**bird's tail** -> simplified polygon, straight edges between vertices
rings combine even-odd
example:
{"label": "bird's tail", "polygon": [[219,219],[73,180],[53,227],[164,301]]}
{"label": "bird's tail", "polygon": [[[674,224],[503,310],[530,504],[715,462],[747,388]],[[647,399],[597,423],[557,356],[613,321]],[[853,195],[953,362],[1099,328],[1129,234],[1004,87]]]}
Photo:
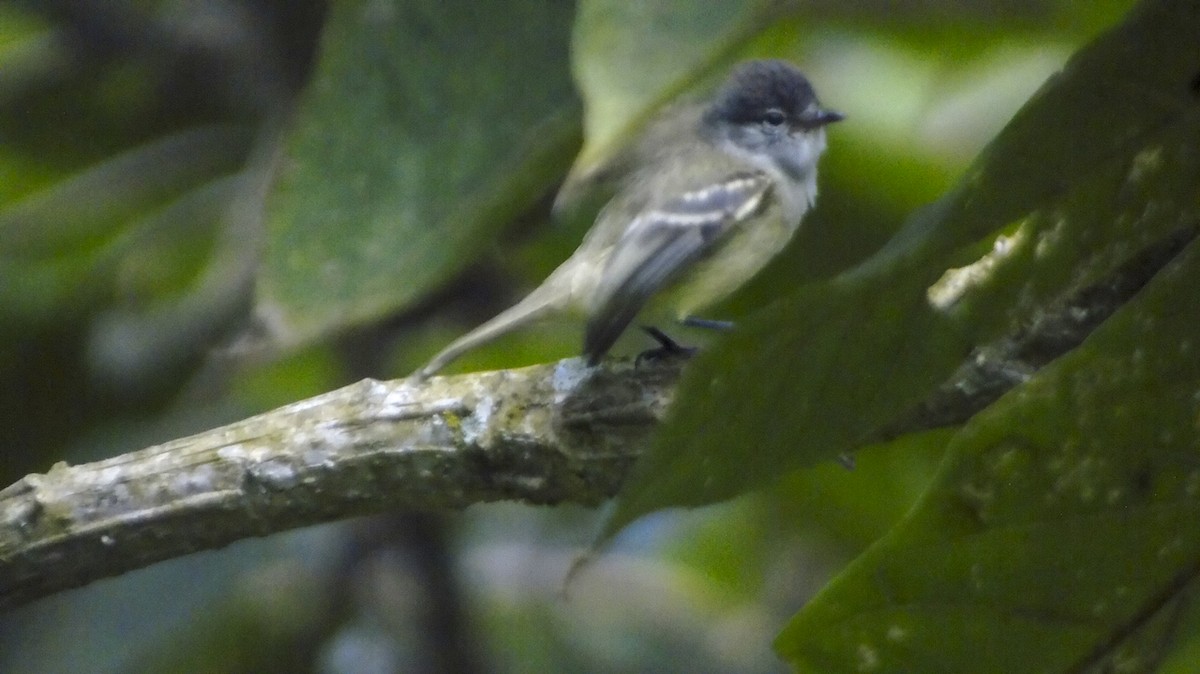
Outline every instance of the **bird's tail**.
{"label": "bird's tail", "polygon": [[436,355],[423,367],[412,375],[420,380],[426,379],[468,351],[492,341],[498,337],[547,317],[562,310],[568,298],[567,289],[548,282],[540,286],[519,302],[453,342]]}

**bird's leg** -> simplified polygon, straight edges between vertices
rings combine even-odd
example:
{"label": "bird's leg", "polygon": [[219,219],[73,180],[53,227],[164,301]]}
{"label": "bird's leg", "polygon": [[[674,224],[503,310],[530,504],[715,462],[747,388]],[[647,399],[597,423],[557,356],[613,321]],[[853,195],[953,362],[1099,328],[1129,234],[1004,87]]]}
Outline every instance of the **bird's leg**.
{"label": "bird's leg", "polygon": [[639,354],[635,360],[635,365],[639,365],[645,360],[661,360],[672,357],[691,357],[699,350],[695,347],[683,346],[659,329],[652,326],[641,326],[641,329],[658,343],[659,347],[647,350]]}
{"label": "bird's leg", "polygon": [[689,316],[682,319],[680,323],[685,326],[689,327],[722,331],[730,331],[737,325],[732,321],[713,319],[707,319],[694,316]]}
{"label": "bird's leg", "polygon": [[[659,343],[659,347],[645,351],[637,356],[635,363],[639,364],[644,360],[657,360],[669,357],[690,357],[698,351],[697,347],[681,345],[661,330],[652,326],[642,326],[642,330]],[[689,316],[679,320],[680,324],[688,327],[721,331],[730,331],[735,327],[735,323],[731,321],[712,319],[707,319],[693,316]]]}

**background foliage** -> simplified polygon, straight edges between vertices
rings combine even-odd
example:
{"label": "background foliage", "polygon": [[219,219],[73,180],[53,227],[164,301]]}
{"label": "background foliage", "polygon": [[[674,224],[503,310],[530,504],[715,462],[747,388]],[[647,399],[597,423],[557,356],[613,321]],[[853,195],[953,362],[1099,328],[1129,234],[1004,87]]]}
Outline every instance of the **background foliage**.
{"label": "background foliage", "polygon": [[[660,506],[706,504],[764,486],[728,504],[638,520],[560,602],[555,593],[572,556],[598,526],[591,512],[490,506],[450,518],[398,515],[302,531],[173,562],[44,601],[0,618],[0,671],[776,671],[788,665],[804,671],[1189,671],[1198,619],[1188,600],[1197,571],[1197,480],[1196,258],[1189,248],[1090,339],[963,426],[872,444],[880,427],[942,380],[971,347],[1035,319],[1049,303],[1096,282],[1158,240],[1197,225],[1200,14],[1184,0],[914,2],[514,2],[493,6],[459,2],[51,2],[0,2],[0,389],[3,483],[61,460],[84,462],[222,423],[359,378],[403,376],[449,339],[519,296],[569,253],[584,230],[589,182],[659,103],[709,86],[740,58],[773,55],[799,62],[826,104],[849,115],[831,134],[819,205],[789,250],[724,309],[743,325],[692,365],[677,417],[608,518],[608,533]],[[516,335],[466,358],[455,368],[505,367],[574,354],[580,335],[572,327]],[[945,272],[995,250],[998,236],[1007,243],[992,272],[944,311],[931,310],[924,291]],[[549,205],[566,175],[581,216],[552,223]],[[860,448],[853,472],[827,459]]]}

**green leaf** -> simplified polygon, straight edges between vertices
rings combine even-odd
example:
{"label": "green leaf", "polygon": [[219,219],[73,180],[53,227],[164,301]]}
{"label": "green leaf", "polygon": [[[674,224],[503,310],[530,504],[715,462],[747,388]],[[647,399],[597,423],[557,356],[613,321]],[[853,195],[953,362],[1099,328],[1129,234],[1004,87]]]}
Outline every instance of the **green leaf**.
{"label": "green leaf", "polygon": [[770,1],[721,0],[699,3],[676,0],[653,0],[633,3],[622,0],[581,0],[572,46],[573,69],[586,105],[585,136],[587,141],[572,173],[585,175],[618,150],[651,112],[715,67],[726,63],[734,51],[764,27],[764,22],[772,16]]}
{"label": "green leaf", "polygon": [[1114,671],[1148,671],[1161,659],[1165,632],[1200,568],[1200,442],[1195,427],[1199,406],[1200,359],[1194,358],[1200,307],[1193,290],[1200,281],[1200,251],[1195,243],[1080,347],[973,419],[953,440],[939,476],[913,514],[849,568],[798,615],[778,638],[777,649],[801,671],[1049,672]]}
{"label": "green leaf", "polygon": [[277,340],[290,345],[403,307],[462,269],[494,240],[497,230],[538,199],[564,170],[578,137],[578,103],[572,91],[567,59],[572,3],[533,0],[482,6],[424,0],[384,4],[358,0],[334,3],[324,32],[320,60],[294,123],[279,184],[268,202],[269,238],[259,292],[259,311],[270,319]]}
{"label": "green leaf", "polygon": [[[177,247],[181,238],[170,236],[172,228],[190,228],[202,235],[212,226],[213,214],[202,217],[178,211],[178,204],[196,200],[212,201],[209,182],[224,179],[241,167],[250,133],[243,125],[210,125],[193,127],[131,148],[116,156],[72,174],[0,209],[0,317],[27,330],[33,325],[51,321],[67,308],[83,306],[93,309],[110,300],[112,278],[125,257],[136,251],[137,242],[156,236]],[[190,260],[195,250],[179,251]]]}
{"label": "green leaf", "polygon": [[708,504],[767,484],[788,472],[845,453],[869,441],[942,382],[973,349],[1032,321],[1044,307],[1104,278],[1148,246],[1194,224],[1199,211],[1194,186],[1200,178],[1200,115],[1195,84],[1200,62],[1191,46],[1200,42],[1200,9],[1188,1],[1143,2],[1124,24],[1083,49],[1012,121],[955,189],[933,207],[915,215],[881,252],[831,282],[805,285],[740,325],[737,332],[689,366],[671,419],[653,449],[633,468],[601,541],[641,515],[659,508]]}

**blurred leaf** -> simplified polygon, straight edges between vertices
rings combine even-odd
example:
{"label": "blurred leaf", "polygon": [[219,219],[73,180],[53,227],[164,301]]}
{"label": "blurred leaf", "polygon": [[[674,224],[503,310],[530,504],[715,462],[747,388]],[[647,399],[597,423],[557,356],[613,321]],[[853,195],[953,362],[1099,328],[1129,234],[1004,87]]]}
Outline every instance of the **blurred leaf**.
{"label": "blurred leaf", "polygon": [[0,248],[8,258],[48,257],[72,249],[78,249],[103,239],[145,209],[157,206],[199,182],[226,174],[240,166],[248,139],[245,127],[213,126],[191,129],[135,148],[0,210]]}
{"label": "blurred leaf", "polygon": [[[783,474],[859,447],[944,381],[975,345],[985,343],[1031,319],[1044,305],[1094,284],[1148,246],[1196,222],[1198,207],[1194,186],[1200,175],[1200,129],[1195,80],[1200,61],[1191,46],[1200,41],[1200,8],[1182,0],[1144,2],[1123,25],[1087,47],[1020,112],[955,189],[932,208],[915,215],[880,253],[832,282],[807,285],[742,324],[734,334],[689,366],[674,413],[654,449],[637,463],[604,530],[604,539],[641,515],[661,507],[709,504],[770,483]],[[940,284],[940,297],[926,297],[939,276],[963,266]]]}
{"label": "blurred leaf", "polygon": [[572,46],[573,69],[586,105],[585,146],[572,171],[575,177],[584,177],[616,152],[651,112],[716,66],[725,64],[733,50],[743,45],[773,15],[771,0],[723,0],[701,3],[672,0],[653,0],[633,3],[620,0],[581,0]]}
{"label": "blurred leaf", "polygon": [[571,89],[567,55],[572,3],[535,0],[483,6],[423,0],[384,4],[361,0],[335,3],[325,31],[320,61],[300,107],[277,188],[269,201],[269,238],[259,290],[259,307],[282,344],[293,344],[400,309],[452,276],[494,240],[497,230],[546,192],[565,166],[578,138],[578,103]]}
{"label": "blurred leaf", "polygon": [[863,671],[1012,672],[1151,671],[1162,655],[1178,601],[1186,601],[1200,568],[1200,443],[1196,431],[1200,361],[1193,356],[1200,306],[1192,291],[1200,281],[1200,252],[1195,244],[1084,344],[977,417],[953,441],[940,475],[913,514],[855,563],[792,621],[776,643],[781,653],[802,671],[826,673]]}
{"label": "blurred leaf", "polygon": [[[783,608],[805,600],[832,577],[832,573],[856,557],[900,521],[925,490],[943,457],[949,432],[938,431],[901,437],[897,441],[869,448],[858,455],[852,470],[830,462],[788,475],[773,489],[763,490],[713,508],[672,512],[669,521],[681,523],[682,532],[673,532],[665,544],[668,556],[699,568],[710,584],[749,596],[769,593],[772,602]],[[787,568],[788,583],[780,584],[780,554],[791,560],[798,554],[808,562],[810,555],[825,563]],[[643,521],[650,527],[654,517]]]}
{"label": "blurred leaf", "polygon": [[775,498],[787,518],[785,530],[819,534],[838,543],[840,547],[855,555],[862,552],[898,523],[924,492],[939,465],[953,431],[941,430],[905,435],[891,442],[864,448],[856,455],[853,470],[831,461],[786,475],[776,488],[762,492]]}
{"label": "blurred leaf", "polygon": [[84,301],[111,287],[107,280],[115,273],[123,255],[129,254],[134,243],[157,235],[155,229],[176,230],[182,225],[211,226],[212,221],[178,220],[180,204],[211,201],[211,187],[205,183],[229,175],[240,167],[249,138],[248,129],[230,124],[194,128],[142,145],[71,176],[0,209],[0,305],[3,315],[23,322],[47,320],[64,307]]}
{"label": "blurred leaf", "polygon": [[116,302],[96,314],[89,328],[88,357],[93,375],[127,394],[143,383],[156,381],[156,374],[176,368],[207,349],[247,308],[259,262],[260,219],[246,216],[247,209],[257,209],[267,173],[253,163],[244,173],[220,179],[187,193],[167,207],[135,223],[130,232],[108,248],[105,256],[119,265]]}

